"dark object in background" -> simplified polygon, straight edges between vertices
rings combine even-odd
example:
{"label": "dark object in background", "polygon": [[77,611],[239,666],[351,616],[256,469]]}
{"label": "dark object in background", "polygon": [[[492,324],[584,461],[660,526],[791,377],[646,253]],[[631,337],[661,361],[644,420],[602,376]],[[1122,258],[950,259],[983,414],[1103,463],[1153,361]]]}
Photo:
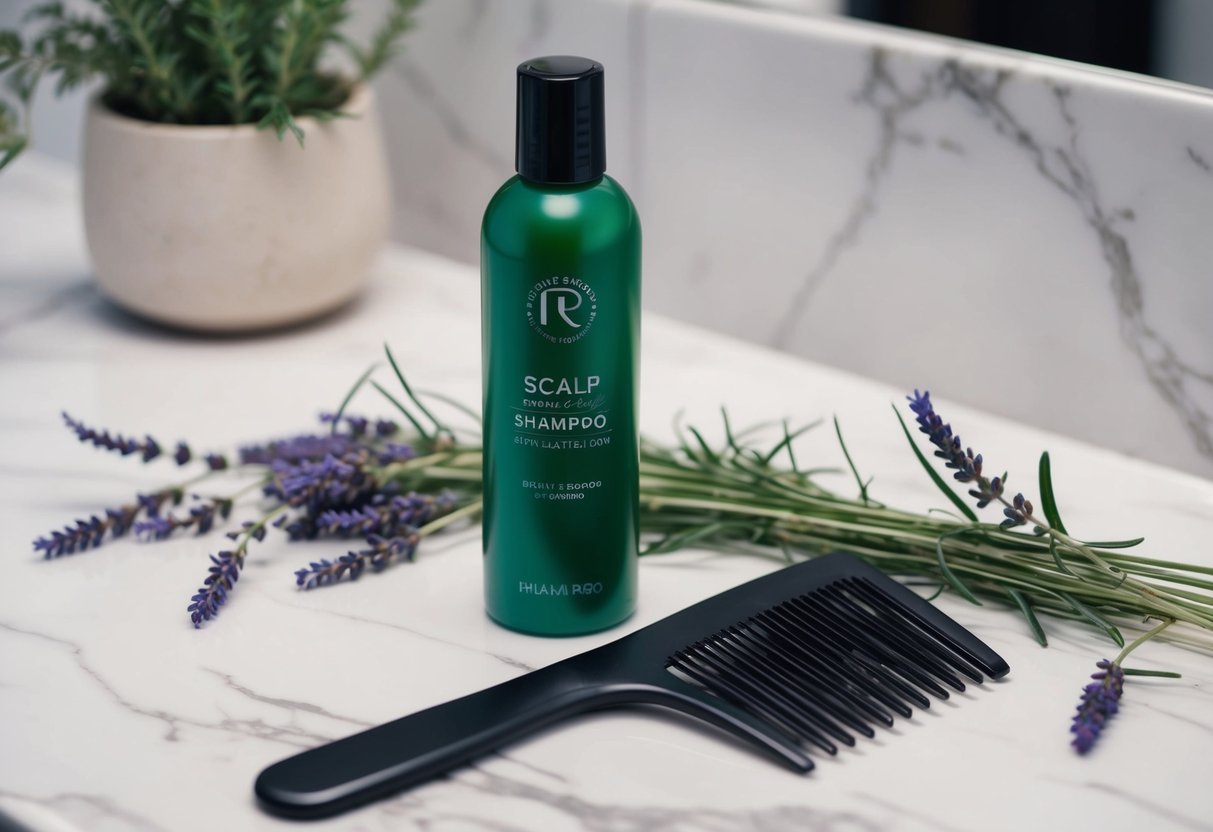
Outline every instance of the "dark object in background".
{"label": "dark object in background", "polygon": [[1157,18],[1157,4],[1151,0],[1122,0],[1118,3],[1101,0],[1022,0],[1012,3],[999,3],[977,0],[848,0],[847,11],[851,16],[888,24],[1134,72],[1157,74],[1153,44]]}
{"label": "dark object in background", "polygon": [[832,554],[782,569],[712,597],[620,639],[492,687],[286,759],[261,772],[254,789],[263,809],[288,817],[309,818],[330,815],[422,783],[568,717],[603,708],[647,704],[667,707],[700,719],[755,746],[783,765],[803,774],[814,767],[803,747],[810,744],[834,755],[837,743],[856,745],[854,734],[875,737],[874,725],[892,726],[894,714],[909,719],[912,705],[930,707],[926,692],[946,700],[948,687],[963,692],[962,676],[980,684],[985,674],[998,679],[1010,671],[1006,662],[983,642],[911,590],[851,555]]}

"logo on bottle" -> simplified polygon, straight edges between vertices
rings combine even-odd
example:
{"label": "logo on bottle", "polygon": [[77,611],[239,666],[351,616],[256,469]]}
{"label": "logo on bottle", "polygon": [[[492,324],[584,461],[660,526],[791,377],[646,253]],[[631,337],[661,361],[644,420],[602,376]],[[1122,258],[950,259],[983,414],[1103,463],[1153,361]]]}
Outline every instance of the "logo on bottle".
{"label": "logo on bottle", "polygon": [[560,344],[574,343],[586,335],[597,316],[597,296],[593,289],[584,281],[576,277],[558,276],[546,278],[537,282],[526,295],[526,314],[528,322],[533,330],[550,342]]}

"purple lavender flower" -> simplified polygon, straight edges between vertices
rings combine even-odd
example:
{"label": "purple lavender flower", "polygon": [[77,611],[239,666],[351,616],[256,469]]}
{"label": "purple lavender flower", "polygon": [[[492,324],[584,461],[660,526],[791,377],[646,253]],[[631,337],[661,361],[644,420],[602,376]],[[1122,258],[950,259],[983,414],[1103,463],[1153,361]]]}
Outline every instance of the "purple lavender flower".
{"label": "purple lavender flower", "polygon": [[1022,494],[1016,494],[1012,505],[1004,507],[1004,512],[1005,519],[999,524],[1005,527],[1022,525],[1028,522],[1034,511],[1034,506],[1030,501],[1024,498]]}
{"label": "purple lavender flower", "polygon": [[203,621],[208,621],[218,615],[220,607],[226,602],[228,595],[237,581],[243,564],[244,548],[239,546],[233,551],[225,550],[209,557],[212,562],[202,586],[192,598],[187,610],[195,628],[200,628]]}
{"label": "purple lavender flower", "polygon": [[319,530],[315,519],[305,513],[288,518],[284,518],[286,521],[282,527],[286,532],[291,541],[309,540],[314,539],[319,535]]}
{"label": "purple lavender flower", "polygon": [[158,517],[164,503],[170,500],[176,501],[180,499],[180,491],[171,488],[145,495],[137,495],[135,502],[114,508],[106,509],[103,516],[93,515],[84,519],[79,519],[59,530],[53,530],[48,534],[33,541],[33,548],[49,559],[98,547],[108,535],[112,539],[124,536],[135,526],[140,515],[150,518]]}
{"label": "purple lavender flower", "polygon": [[988,478],[983,475],[983,458],[981,454],[975,454],[971,448],[964,447],[961,440],[934,410],[929,391],[919,392],[916,388],[913,395],[906,397],[915,416],[921,432],[925,434],[936,448],[933,455],[944,460],[946,467],[954,471],[953,476],[957,481],[974,485],[967,493],[975,499],[978,508],[985,508],[990,502],[997,501],[1004,504],[1004,520],[999,524],[1005,528],[1022,525],[1032,520],[1034,506],[1019,493],[1010,504],[1004,498],[1006,475]]}
{"label": "purple lavender flower", "polygon": [[340,421],[335,413],[324,412],[319,415],[320,423],[332,426],[344,424],[348,430],[348,436],[357,438],[366,436],[372,429],[377,437],[383,438],[396,434],[399,430],[399,425],[393,421],[380,418],[373,421],[363,416],[348,414],[342,414]]}
{"label": "purple lavender flower", "polygon": [[90,518],[77,520],[60,530],[53,530],[48,535],[37,538],[33,544],[35,551],[41,551],[47,559],[89,549],[100,545],[109,529],[109,524],[99,516],[93,514]]}
{"label": "purple lavender flower", "polygon": [[264,540],[268,516],[257,522],[246,521],[242,524],[241,529],[228,533],[228,537],[239,542],[232,550],[224,550],[210,557],[212,563],[203,584],[191,598],[191,602],[187,608],[195,628],[199,628],[203,621],[208,621],[217,616],[238,579],[247,553],[250,542]]}
{"label": "purple lavender flower", "polygon": [[181,495],[174,489],[166,489],[150,494],[140,494],[135,496],[139,509],[143,511],[146,516],[151,517],[158,516],[164,503],[171,498],[175,502],[179,501]]}
{"label": "purple lavender flower", "polygon": [[1070,730],[1075,735],[1071,744],[1079,754],[1086,754],[1092,749],[1109,721],[1117,712],[1123,691],[1124,673],[1119,665],[1107,659],[1102,659],[1097,664],[1098,671],[1091,675],[1092,682],[1085,686]]}
{"label": "purple lavender flower", "polygon": [[326,509],[356,505],[375,492],[377,484],[376,478],[366,470],[368,458],[365,452],[347,454],[341,458],[329,455],[319,462],[306,460],[294,465],[280,460],[272,463],[273,478],[263,489],[266,495],[280,500],[295,508],[305,508],[311,516],[316,516]]}
{"label": "purple lavender flower", "polygon": [[[347,427],[345,431],[302,434],[282,439],[241,447],[239,454],[241,463],[270,465],[276,461],[298,464],[305,461],[319,462],[329,456],[339,458],[363,450],[375,450],[382,464],[414,458],[415,452],[410,446],[390,442],[380,448],[377,441],[396,435],[399,431],[399,425],[393,421],[385,419],[370,420],[361,416],[343,415],[339,423]],[[321,413],[320,423],[331,425],[337,421],[335,414]]]}
{"label": "purple lavender flower", "polygon": [[385,466],[397,462],[404,462],[416,457],[416,450],[410,445],[393,442],[386,442],[382,448],[376,451],[376,458],[379,464]]}
{"label": "purple lavender flower", "polygon": [[249,445],[239,449],[239,456],[242,464],[255,464],[268,465],[278,462],[297,464],[306,461],[319,461],[328,456],[341,457],[358,449],[359,445],[344,434],[304,434],[262,444]]}
{"label": "purple lavender flower", "polygon": [[181,516],[170,514],[161,517],[158,512],[134,524],[134,530],[137,535],[147,540],[164,540],[179,530],[194,529],[197,535],[202,535],[210,531],[214,526],[216,518],[227,520],[231,512],[234,501],[228,498],[209,498],[204,501],[190,507],[187,515]]}
{"label": "purple lavender flower", "polygon": [[74,419],[66,412],[61,413],[66,425],[75,432],[79,441],[102,449],[116,451],[126,456],[138,453],[145,463],[161,455],[161,447],[152,436],[145,436],[142,441],[104,430],[96,430]]}
{"label": "purple lavender flower", "polygon": [[244,545],[247,546],[247,539],[255,540],[259,542],[264,540],[267,530],[264,522],[256,523],[252,521],[246,521],[241,524],[241,529],[227,532],[226,535],[229,539],[236,540],[243,536],[247,537]]}
{"label": "purple lavender flower", "polygon": [[308,567],[297,570],[295,574],[298,586],[307,589],[336,582],[346,576],[355,581],[368,566],[373,571],[380,571],[393,561],[403,559],[411,561],[414,556],[420,537],[414,529],[406,534],[387,538],[372,534],[367,537],[369,548],[355,552],[351,551],[334,561],[324,559],[311,563]]}
{"label": "purple lavender flower", "polygon": [[379,493],[367,504],[353,510],[341,510],[331,509],[321,513],[317,520],[319,530],[325,533],[345,537],[364,537],[371,534],[392,537],[408,528],[421,526],[433,519],[452,510],[457,500],[452,492],[444,491],[437,495],[418,494],[414,492],[389,498]]}
{"label": "purple lavender flower", "polygon": [[[108,431],[94,429],[73,418],[67,413],[63,411],[62,416],[67,426],[75,432],[79,441],[101,448],[118,452],[124,456],[138,454],[145,464],[162,455],[163,451],[161,444],[148,434],[141,440],[119,434],[112,434]],[[179,466],[185,466],[194,458],[195,454],[186,442],[178,441],[171,458]],[[216,454],[207,454],[204,458],[209,468],[213,471],[225,469],[228,465],[226,458]]]}
{"label": "purple lavender flower", "polygon": [[284,530],[287,534],[290,542],[314,539],[319,535],[319,531],[316,519],[306,513],[291,514],[284,513],[271,523],[273,527]]}

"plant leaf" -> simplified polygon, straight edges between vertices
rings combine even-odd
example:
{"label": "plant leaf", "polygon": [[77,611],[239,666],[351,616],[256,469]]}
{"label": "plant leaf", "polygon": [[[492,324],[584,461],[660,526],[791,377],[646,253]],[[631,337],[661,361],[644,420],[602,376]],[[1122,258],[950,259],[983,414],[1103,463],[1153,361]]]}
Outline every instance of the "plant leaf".
{"label": "plant leaf", "polygon": [[1144,537],[1130,539],[1107,541],[1082,541],[1086,546],[1097,549],[1123,549],[1132,548],[1139,545],[1145,541]]}
{"label": "plant leaf", "polygon": [[894,403],[892,407],[912,450],[920,463],[940,490],[966,518],[974,522],[978,522],[978,518],[971,508],[950,488],[921,452],[917,445],[900,412]]}
{"label": "plant leaf", "polygon": [[[413,403],[435,426],[439,432],[451,433],[418,399],[407,382],[394,357],[388,344],[385,341],[384,350],[390,364],[405,393]],[[424,437],[429,438],[428,432],[422,431]]]}
{"label": "plant leaf", "polygon": [[377,382],[372,380],[371,385],[391,403],[395,406],[400,413],[405,417],[424,438],[429,438],[425,428],[409,410],[397,399]]}
{"label": "plant leaf", "polygon": [[720,460],[719,457],[706,442],[695,427],[688,425],[686,429],[696,440],[698,444],[703,451],[709,461],[714,464],[719,464]]}
{"label": "plant leaf", "polygon": [[417,390],[416,392],[418,397],[427,397],[443,403],[465,414],[478,423],[482,423],[482,415],[477,411],[450,396],[431,390]]}
{"label": "plant leaf", "polygon": [[1035,613],[1028,596],[1016,588],[1008,588],[1008,593],[1025,617],[1034,636],[1042,647],[1048,647],[1047,636]]}
{"label": "plant leaf", "polygon": [[335,434],[338,428],[341,419],[347,407],[352,399],[358,391],[366,382],[377,367],[377,364],[371,364],[359,377],[355,383],[350,388],[341,402],[337,410],[331,426],[330,434]]}
{"label": "plant leaf", "polygon": [[942,542],[947,538],[956,536],[965,533],[969,529],[958,529],[940,535],[936,542],[936,552],[941,573],[951,586],[963,597],[975,605],[982,606],[982,602],[976,597],[968,587],[951,569],[947,563]]}
{"label": "plant leaf", "polygon": [[727,446],[737,454],[742,454],[743,450],[738,444],[732,430],[726,407],[722,406],[720,409],[723,423]]}
{"label": "plant leaf", "polygon": [[837,415],[834,415],[833,421],[837,438],[841,449],[858,486],[861,500],[865,505],[869,503],[869,498],[867,492],[867,487],[871,480],[864,482],[859,474],[850,454],[841,432],[840,424]]}
{"label": "plant leaf", "polygon": [[1049,550],[1059,570],[1066,574],[1077,577],[1077,576],[1063,561],[1057,548],[1057,541],[1055,537],[1049,536]]}
{"label": "plant leaf", "polygon": [[1049,452],[1045,450],[1040,457],[1039,466],[1039,489],[1042,510],[1051,527],[1064,534],[1068,533],[1062,521],[1056,504],[1051,474],[1051,464]]}
{"label": "plant leaf", "polygon": [[811,422],[793,431],[789,432],[787,421],[785,419],[782,424],[784,438],[762,457],[762,464],[768,464],[782,450],[787,449],[793,470],[798,472],[796,462],[791,445],[794,440],[808,431],[820,425],[821,419]]}
{"label": "plant leaf", "polygon": [[1057,593],[1078,613],[1094,625],[1102,630],[1119,646],[1123,648],[1125,644],[1124,639],[1118,628],[1097,612],[1069,594],[1061,591]]}
{"label": "plant leaf", "polygon": [[1134,668],[1126,668],[1122,667],[1121,669],[1125,676],[1153,677],[1172,678],[1183,678],[1181,673],[1168,671],[1147,670]]}
{"label": "plant leaf", "polygon": [[670,534],[656,541],[645,549],[642,554],[655,554],[672,552],[685,547],[698,540],[709,537],[726,528],[729,524],[721,522],[717,522],[696,527],[680,532]]}

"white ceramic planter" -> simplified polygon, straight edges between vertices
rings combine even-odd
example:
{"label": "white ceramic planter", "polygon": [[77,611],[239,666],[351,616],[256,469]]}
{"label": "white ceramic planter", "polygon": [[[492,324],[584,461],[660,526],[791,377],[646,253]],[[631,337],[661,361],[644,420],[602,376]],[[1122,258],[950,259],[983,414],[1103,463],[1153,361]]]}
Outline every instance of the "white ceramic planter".
{"label": "white ceramic planter", "polygon": [[117,115],[94,97],[87,117],[83,172],[83,199],[87,239],[97,280],[110,297],[133,312],[170,325],[204,331],[246,331],[292,324],[336,308],[358,293],[387,234],[390,210],[389,181],[373,92],[363,86],[354,93],[344,109],[350,116],[323,123],[307,118],[298,120],[306,135],[303,149],[290,135],[280,142],[273,132],[249,126],[183,126],[154,124]]}

